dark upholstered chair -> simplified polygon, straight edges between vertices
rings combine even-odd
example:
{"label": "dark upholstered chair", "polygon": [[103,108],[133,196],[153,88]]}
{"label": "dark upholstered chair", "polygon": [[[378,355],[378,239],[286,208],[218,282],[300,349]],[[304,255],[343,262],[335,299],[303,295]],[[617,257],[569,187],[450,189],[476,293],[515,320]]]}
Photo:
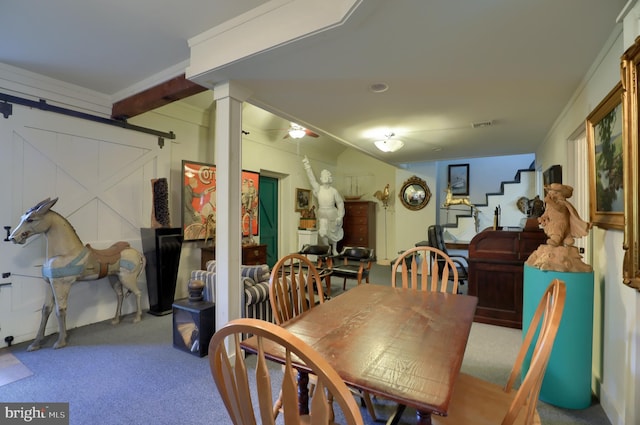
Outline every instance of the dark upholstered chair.
{"label": "dark upholstered chair", "polygon": [[[469,280],[468,271],[468,258],[461,255],[453,255],[448,252],[444,241],[443,228],[441,225],[430,225],[428,228],[428,242],[429,246],[436,248],[445,253],[455,263],[458,274],[458,280],[460,284],[463,284]],[[444,259],[440,258],[438,260],[438,269],[442,271],[445,264]]]}
{"label": "dark upholstered chair", "polygon": [[331,256],[331,245],[317,245],[305,244],[298,253],[308,258],[313,262],[315,262],[315,266],[320,275],[321,279],[324,279],[326,288],[324,294],[326,298],[331,298],[331,287],[328,264],[327,263],[327,257]]}
{"label": "dark upholstered chair", "polygon": [[344,279],[343,284],[343,290],[346,290],[346,279],[352,279],[357,280],[357,284],[360,285],[363,279],[369,284],[369,273],[373,263],[375,261],[374,250],[366,247],[344,247],[341,253],[327,258],[329,262],[328,266],[331,270],[331,278],[336,277],[340,277]]}

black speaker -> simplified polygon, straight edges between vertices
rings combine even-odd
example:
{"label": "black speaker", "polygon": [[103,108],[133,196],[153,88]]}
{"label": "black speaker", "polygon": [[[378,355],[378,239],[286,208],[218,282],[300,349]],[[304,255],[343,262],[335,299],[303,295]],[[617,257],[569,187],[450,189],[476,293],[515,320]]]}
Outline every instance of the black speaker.
{"label": "black speaker", "polygon": [[562,184],[562,169],[561,165],[553,165],[543,172],[543,182],[545,186],[553,183],[557,183]]}
{"label": "black speaker", "polygon": [[175,290],[183,237],[181,233],[182,228],[141,228],[141,236],[143,249],[146,260],[146,267],[145,267],[150,308],[149,313],[158,316],[172,313],[172,304],[174,300]]}

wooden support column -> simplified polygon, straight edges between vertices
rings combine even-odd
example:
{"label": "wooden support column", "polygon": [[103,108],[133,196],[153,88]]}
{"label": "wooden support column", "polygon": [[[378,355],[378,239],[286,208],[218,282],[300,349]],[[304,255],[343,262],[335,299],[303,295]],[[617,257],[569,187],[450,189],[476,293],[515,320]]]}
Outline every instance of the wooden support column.
{"label": "wooden support column", "polygon": [[220,328],[230,320],[241,317],[243,287],[240,276],[241,254],[241,186],[242,156],[242,105],[248,96],[247,91],[237,84],[229,82],[214,86],[214,97],[216,101],[215,126],[215,150],[217,198],[216,247],[217,270],[216,303],[216,329]]}

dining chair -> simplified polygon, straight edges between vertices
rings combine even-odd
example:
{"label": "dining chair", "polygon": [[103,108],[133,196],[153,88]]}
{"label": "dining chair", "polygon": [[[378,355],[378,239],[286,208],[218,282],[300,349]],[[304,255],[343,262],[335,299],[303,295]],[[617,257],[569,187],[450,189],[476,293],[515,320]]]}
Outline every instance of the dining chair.
{"label": "dining chair", "polygon": [[[395,261],[392,267],[391,282],[392,287],[398,287],[397,276],[399,270],[401,274],[401,287],[415,290],[449,292],[457,295],[458,289],[458,277],[455,264],[447,254],[436,248],[427,245],[417,244],[418,246],[404,251]],[[404,404],[398,404],[390,422],[395,425],[400,419],[406,407]]]}
{"label": "dining chair", "polygon": [[[320,275],[314,265],[305,255],[293,253],[279,259],[273,267],[271,272],[269,288],[270,300],[275,321],[278,325],[292,319],[317,305],[323,303],[324,299]],[[354,394],[361,398],[372,418],[377,420],[370,394],[351,389]],[[315,392],[315,378],[311,373],[309,377],[311,395]],[[274,409],[274,417],[278,414],[280,408],[281,400],[277,400]]]}
{"label": "dining chair", "polygon": [[[457,379],[448,411],[448,416],[442,417],[432,416],[432,425],[462,425],[466,424],[483,425],[541,425],[540,418],[536,408],[542,382],[562,316],[566,297],[565,282],[554,278],[541,298],[505,386],[498,385],[461,372]],[[523,363],[533,344],[530,363],[519,387],[515,389],[515,384],[521,376]]]}
{"label": "dining chair", "polygon": [[331,272],[329,266],[328,259],[332,254],[332,247],[329,245],[322,245],[304,244],[298,253],[305,256],[314,262],[320,276],[325,282],[325,290],[326,288],[325,297],[327,299],[331,297],[331,289],[330,274]]}
{"label": "dining chair", "polygon": [[325,302],[320,276],[315,266],[305,255],[293,253],[280,258],[273,267],[271,271],[269,286],[269,292],[270,302],[276,324],[281,324],[312,308],[317,304]]}
{"label": "dining chair", "polygon": [[[333,415],[330,409],[327,394],[331,394],[334,402],[338,404],[347,425],[360,425],[364,423],[358,406],[347,386],[335,370],[310,346],[280,326],[258,319],[244,318],[230,321],[214,334],[209,344],[209,362],[212,375],[233,425],[273,424],[272,409],[273,391],[280,381],[280,377],[272,379],[271,373],[274,369],[269,367],[264,352],[264,344],[277,344],[285,353],[284,375],[281,382],[282,408],[285,424],[298,424],[307,423],[328,425],[333,423]],[[304,363],[304,369],[313,373],[317,378],[317,388],[310,400],[309,415],[300,415],[298,405],[298,394],[294,361]],[[250,380],[250,369],[246,364],[240,343],[242,335],[251,334],[257,337],[258,350],[255,371],[255,377]]]}
{"label": "dining chair", "polygon": [[399,270],[401,274],[401,283],[403,288],[419,289],[425,291],[431,291],[450,292],[454,294],[458,293],[458,273],[455,264],[447,254],[436,248],[429,246],[418,246],[405,251],[397,258],[392,267],[391,282],[393,287],[397,287],[397,275]]}
{"label": "dining chair", "polygon": [[[455,264],[458,274],[458,280],[461,285],[468,281],[469,277],[468,272],[468,257],[461,255],[453,255],[448,252],[444,239],[444,234],[442,225],[430,225],[427,230],[428,242],[429,245],[440,250],[449,256]],[[444,259],[438,259],[439,265],[439,270],[442,270],[444,263]]]}
{"label": "dining chair", "polygon": [[352,279],[356,280],[359,286],[363,279],[369,284],[369,276],[372,265],[375,260],[374,249],[363,247],[353,247],[345,246],[339,254],[327,258],[328,266],[331,271],[330,278],[337,277],[343,278],[343,290],[346,290],[346,283],[347,279]]}

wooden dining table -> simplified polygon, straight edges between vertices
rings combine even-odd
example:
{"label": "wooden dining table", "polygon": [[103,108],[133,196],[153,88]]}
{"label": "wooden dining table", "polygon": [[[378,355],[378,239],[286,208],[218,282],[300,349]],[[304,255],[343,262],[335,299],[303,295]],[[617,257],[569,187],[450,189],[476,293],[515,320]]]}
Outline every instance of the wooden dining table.
{"label": "wooden dining table", "polygon": [[[282,326],[311,346],[326,359],[349,386],[416,409],[418,424],[431,424],[431,414],[447,415],[450,400],[461,366],[477,303],[477,297],[436,292],[429,292],[372,284],[362,284],[293,318]],[[308,413],[308,395],[305,384],[308,378],[302,365],[300,376],[299,400],[301,413]],[[265,343],[265,354],[269,359],[282,363],[284,358],[283,350]],[[249,352],[256,352],[255,338],[249,338],[240,345]],[[390,418],[392,424],[400,418]]]}

